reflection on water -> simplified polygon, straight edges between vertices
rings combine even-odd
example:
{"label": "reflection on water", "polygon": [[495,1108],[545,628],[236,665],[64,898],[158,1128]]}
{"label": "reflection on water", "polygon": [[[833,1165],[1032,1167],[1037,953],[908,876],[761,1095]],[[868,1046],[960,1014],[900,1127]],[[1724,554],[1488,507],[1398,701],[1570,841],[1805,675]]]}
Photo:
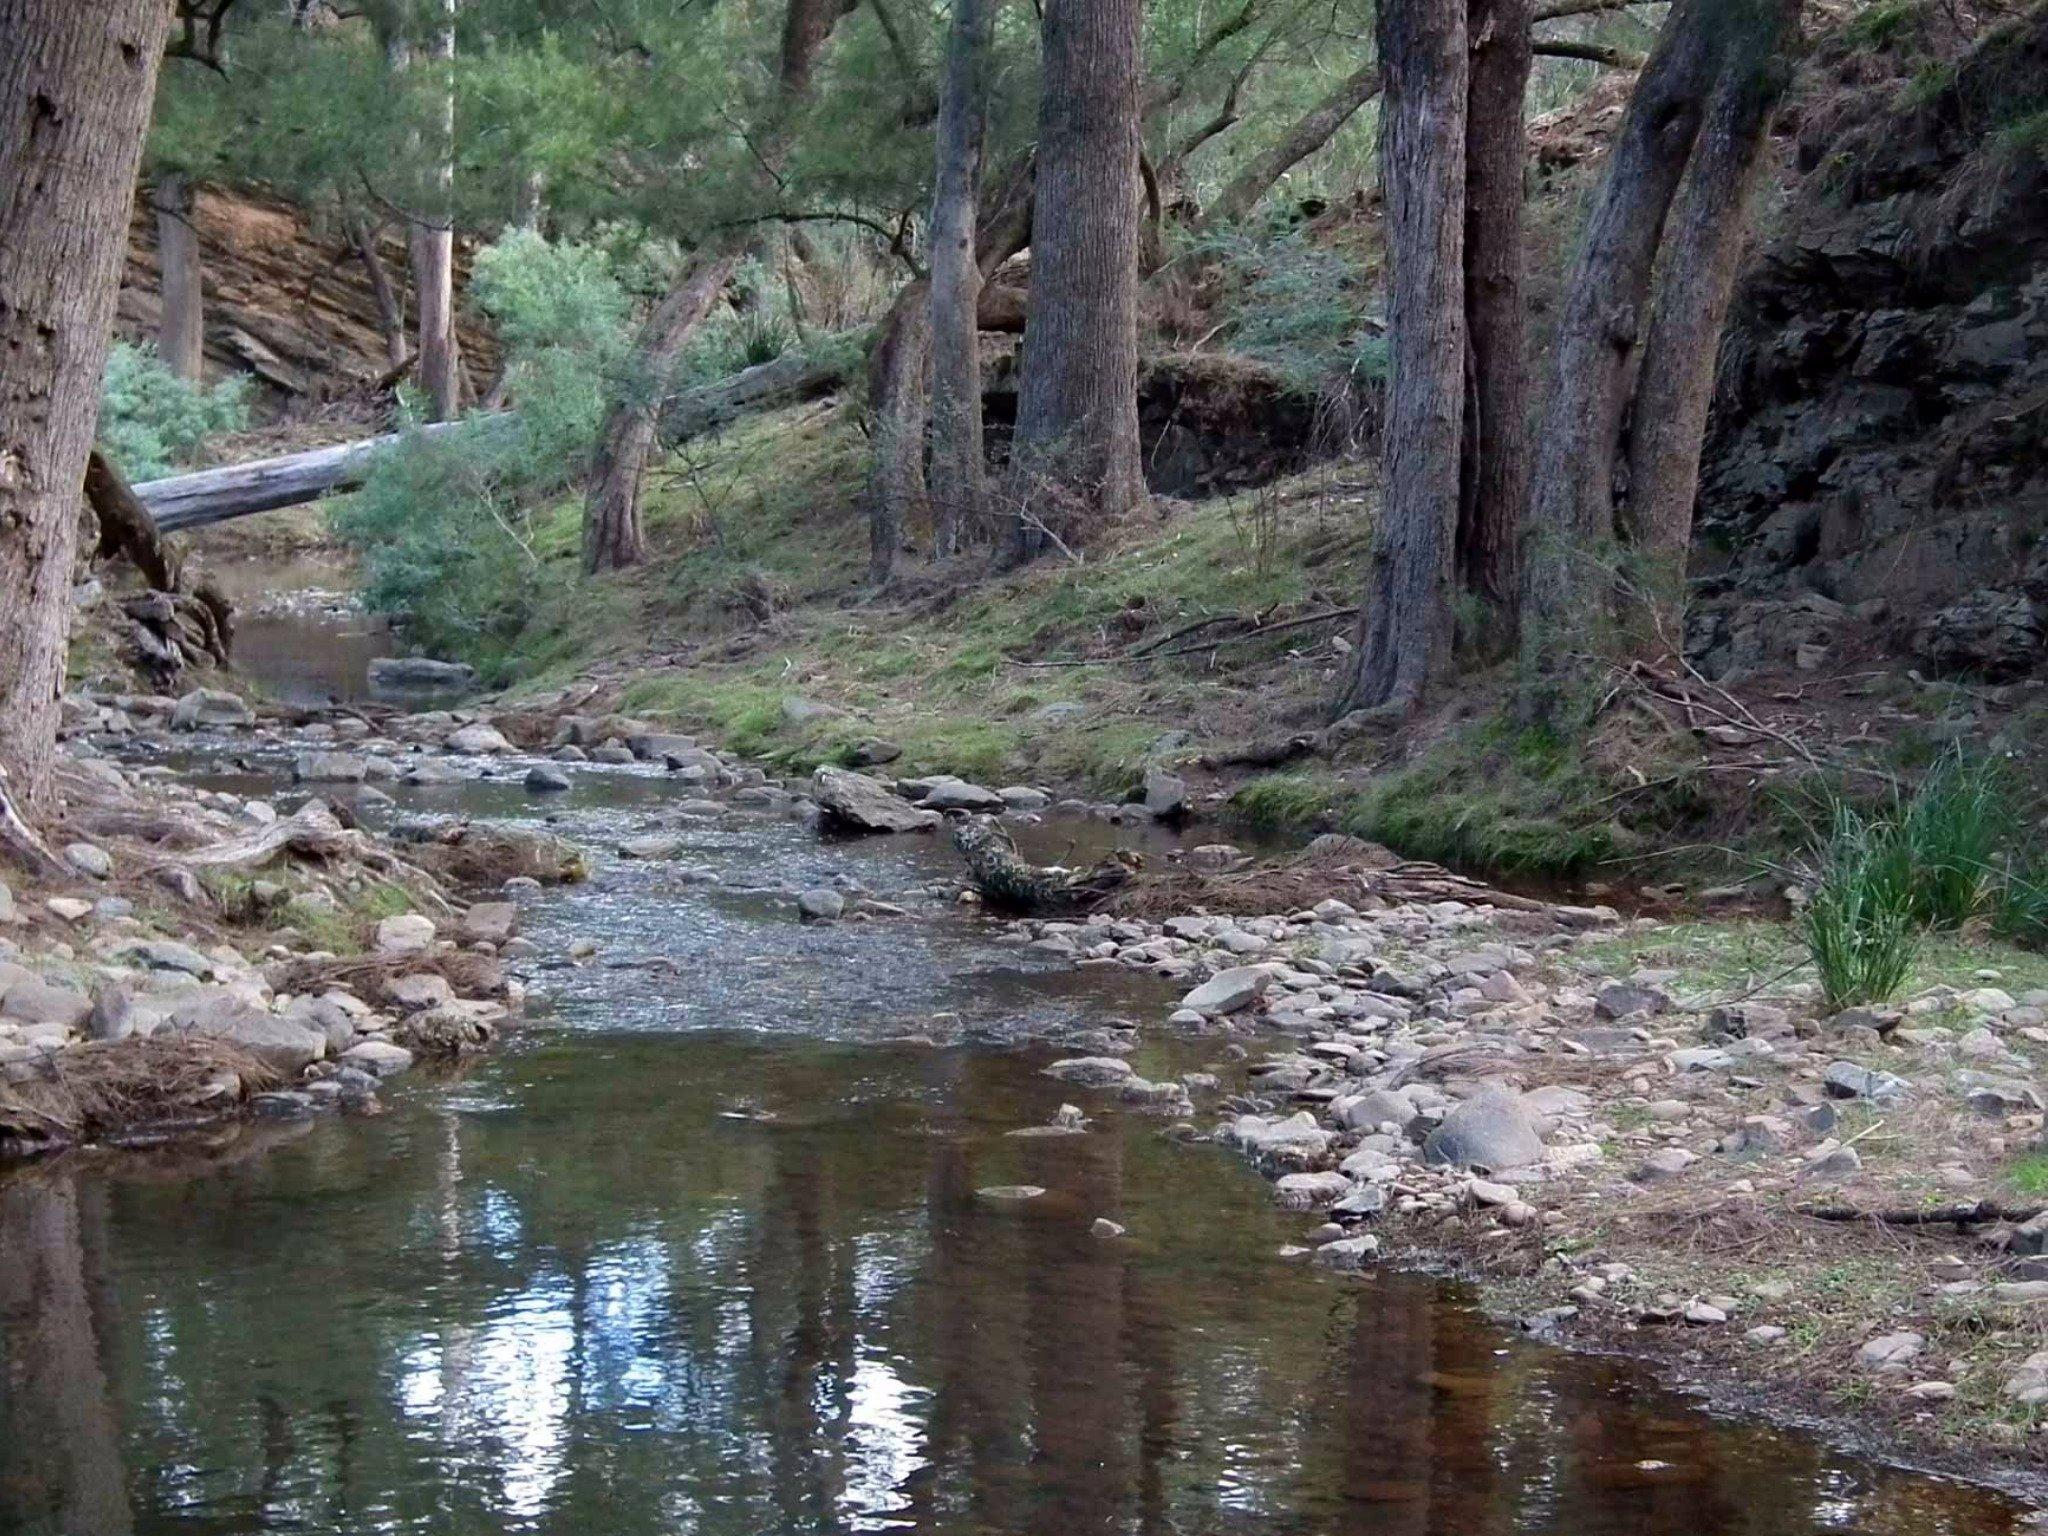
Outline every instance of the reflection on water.
{"label": "reflection on water", "polygon": [[[1085,1137],[1011,1138],[1060,1104],[1039,1048],[873,1044],[944,1012],[995,1038],[1006,1021],[1086,1020],[1155,1000],[1111,993],[1109,976],[1043,971],[952,918],[804,928],[771,899],[678,882],[673,864],[618,863],[533,916],[544,939],[595,933],[612,959],[662,965],[545,974],[551,1010],[464,1079],[403,1088],[385,1117],[324,1123],[253,1156],[63,1163],[0,1181],[0,1532],[782,1533],[1603,1533],[2008,1532],[2014,1516],[1997,1497],[1837,1458],[1794,1436],[1708,1422],[1622,1365],[1565,1356],[1503,1337],[1440,1281],[1391,1273],[1345,1281],[1273,1261],[1302,1220],[1275,1213],[1265,1184],[1219,1151],[1170,1143],[1155,1120],[1104,1113]],[[793,828],[699,828],[681,858],[756,887],[852,878],[879,894],[906,893],[944,856],[919,840],[823,847]],[[668,791],[652,781],[582,792],[565,815],[587,828],[648,827]],[[1203,1063],[1201,1042],[1154,1046],[1139,1067],[1154,1076]],[[1025,1205],[989,1203],[976,1190],[1020,1182],[1049,1191]],[[1093,1237],[1096,1216],[1127,1224],[1125,1240]]]}

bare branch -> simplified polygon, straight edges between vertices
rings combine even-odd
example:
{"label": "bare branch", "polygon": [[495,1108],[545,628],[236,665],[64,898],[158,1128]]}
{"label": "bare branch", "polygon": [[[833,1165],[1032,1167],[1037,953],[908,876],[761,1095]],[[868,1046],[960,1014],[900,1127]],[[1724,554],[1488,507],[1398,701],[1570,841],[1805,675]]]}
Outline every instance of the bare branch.
{"label": "bare branch", "polygon": [[1587,61],[1610,68],[1626,70],[1640,69],[1646,63],[1646,56],[1632,50],[1596,43],[1559,40],[1538,39],[1531,45],[1534,55]]}

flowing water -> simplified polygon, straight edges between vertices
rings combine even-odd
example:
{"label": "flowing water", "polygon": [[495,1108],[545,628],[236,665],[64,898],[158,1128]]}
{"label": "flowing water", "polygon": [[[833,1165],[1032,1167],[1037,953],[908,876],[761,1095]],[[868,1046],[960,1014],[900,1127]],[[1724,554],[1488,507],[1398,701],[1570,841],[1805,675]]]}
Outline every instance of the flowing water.
{"label": "flowing water", "polygon": [[[928,902],[913,917],[803,927],[784,892],[837,879],[911,904],[950,861],[929,839],[825,845],[799,826],[762,819],[678,825],[661,777],[596,771],[546,811],[508,780],[404,792],[405,809],[558,820],[597,847],[658,825],[686,843],[674,861],[601,861],[591,884],[535,899],[525,927],[553,955],[578,935],[603,945],[593,963],[536,971],[533,1017],[463,1076],[404,1079],[381,1117],[222,1132],[209,1146],[158,1155],[80,1156],[0,1177],[0,1533],[503,1532],[766,1536],[799,1532],[1492,1533],[1998,1533],[2020,1516],[1998,1495],[1836,1454],[1799,1435],[1711,1419],[1631,1367],[1527,1344],[1479,1318],[1458,1285],[1414,1274],[1331,1277],[1273,1257],[1305,1224],[1274,1210],[1266,1183],[1219,1149],[1170,1142],[1157,1119],[1099,1108],[1086,1136],[1016,1138],[1073,1094],[1040,1074],[1049,1026],[1163,1016],[1170,997],[1148,979],[1049,964]],[[1159,1040],[1137,1062],[1153,1076],[1202,1065],[1214,1043]],[[206,783],[274,789],[262,761],[207,769]],[[1016,1183],[1048,1191],[1023,1204],[976,1194]],[[1127,1225],[1121,1240],[1091,1235],[1097,1216]]]}

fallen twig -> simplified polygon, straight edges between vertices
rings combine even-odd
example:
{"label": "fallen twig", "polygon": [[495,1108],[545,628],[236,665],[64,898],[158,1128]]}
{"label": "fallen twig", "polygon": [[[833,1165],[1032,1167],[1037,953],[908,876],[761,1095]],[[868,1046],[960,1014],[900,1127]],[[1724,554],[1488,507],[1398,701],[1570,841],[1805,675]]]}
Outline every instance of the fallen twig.
{"label": "fallen twig", "polygon": [[1812,1206],[1794,1207],[1795,1213],[1823,1221],[1840,1222],[1869,1222],[1882,1225],[1914,1227],[1951,1224],[1961,1226],[1998,1222],[2023,1223],[2048,1211],[2048,1206],[2010,1207],[1988,1199],[1973,1203],[1933,1208],[1883,1209],[1871,1210],[1848,1206]]}

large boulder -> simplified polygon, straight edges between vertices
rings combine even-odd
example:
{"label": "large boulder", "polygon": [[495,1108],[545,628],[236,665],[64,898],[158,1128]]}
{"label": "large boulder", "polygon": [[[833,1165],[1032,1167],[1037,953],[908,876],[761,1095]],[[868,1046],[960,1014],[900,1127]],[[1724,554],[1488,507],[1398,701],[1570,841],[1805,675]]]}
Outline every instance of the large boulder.
{"label": "large boulder", "polygon": [[1924,620],[1913,635],[1914,652],[1936,672],[1968,674],[1998,681],[2025,675],[2043,660],[2044,634],[2048,634],[2048,610],[2023,590],[1985,588],[1971,593]]}
{"label": "large boulder", "polygon": [[1181,776],[1157,767],[1151,767],[1144,774],[1142,797],[1145,810],[1157,820],[1176,821],[1185,817],[1188,811],[1188,786]]}
{"label": "large boulder", "polygon": [[1483,1090],[1455,1108],[1423,1143],[1426,1162],[1494,1171],[1538,1163],[1543,1155],[1538,1116],[1512,1091],[1497,1087]]}
{"label": "large boulder", "polygon": [[253,723],[253,713],[244,701],[231,693],[203,688],[194,690],[179,698],[172,712],[171,723],[174,730],[192,730],[247,726]]}
{"label": "large boulder", "polygon": [[419,657],[387,657],[370,660],[366,677],[372,694],[377,696],[464,691],[475,687],[479,678],[475,668],[467,664]]}
{"label": "large boulder", "polygon": [[294,763],[293,771],[295,780],[308,783],[362,783],[369,772],[366,759],[358,754],[330,751],[310,751],[299,754]]}
{"label": "large boulder", "polygon": [[219,1039],[242,1049],[282,1074],[294,1075],[326,1055],[329,1042],[325,1032],[307,1023],[271,1014],[239,994],[223,989],[203,988],[176,1005],[167,1024],[171,1030]]}
{"label": "large boulder", "polygon": [[973,812],[1000,812],[1007,808],[1001,795],[987,788],[955,778],[944,778],[931,785],[920,803],[924,808],[937,811],[958,810]]}
{"label": "large boulder", "polygon": [[1192,990],[1182,999],[1181,1006],[1208,1015],[1233,1013],[1250,1005],[1264,992],[1270,980],[1269,973],[1257,967],[1241,967],[1224,971]]}
{"label": "large boulder", "polygon": [[445,738],[444,745],[450,751],[467,755],[503,754],[514,750],[512,743],[494,726],[486,722],[478,721],[458,728]]}
{"label": "large boulder", "polygon": [[37,979],[18,980],[7,987],[0,1001],[0,1018],[24,1025],[58,1025],[75,1030],[84,1024],[92,1012],[92,1000],[89,995],[76,989],[49,984]]}
{"label": "large boulder", "polygon": [[873,778],[841,769],[821,767],[814,776],[813,793],[825,824],[834,829],[858,833],[893,833],[931,830],[943,819],[935,812],[914,807]]}
{"label": "large boulder", "polygon": [[423,915],[407,913],[382,919],[376,926],[373,945],[379,954],[398,955],[421,953],[432,945],[436,936],[436,927],[432,920]]}
{"label": "large boulder", "polygon": [[500,946],[516,934],[519,913],[516,904],[509,902],[480,902],[471,905],[464,914],[459,927],[459,936],[464,943],[486,942]]}

